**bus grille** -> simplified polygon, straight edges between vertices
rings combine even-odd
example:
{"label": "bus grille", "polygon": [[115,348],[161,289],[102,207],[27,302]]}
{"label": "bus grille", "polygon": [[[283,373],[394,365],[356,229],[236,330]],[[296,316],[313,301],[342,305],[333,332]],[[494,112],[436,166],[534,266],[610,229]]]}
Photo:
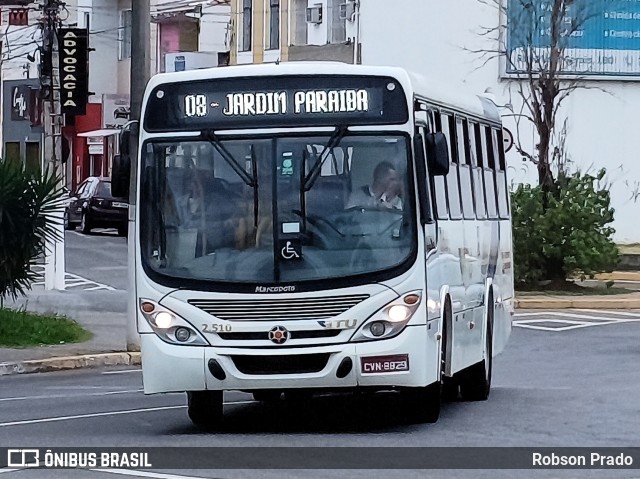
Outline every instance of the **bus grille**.
{"label": "bus grille", "polygon": [[262,321],[312,319],[325,319],[334,317],[345,312],[369,297],[369,295],[350,295],[348,296],[340,296],[311,298],[248,300],[188,300],[190,304],[218,318],[233,321]]}
{"label": "bus grille", "polygon": [[[325,329],[321,330],[295,331],[289,331],[289,340],[298,339],[302,339],[323,338],[334,337],[340,334],[343,330],[335,329]],[[268,340],[268,332],[232,332],[230,333],[218,333],[219,337],[224,340]]]}
{"label": "bus grille", "polygon": [[237,369],[243,374],[258,375],[292,374],[316,373],[323,370],[327,364],[330,354],[328,353],[319,353],[317,354],[310,354],[271,356],[256,356],[232,355],[231,357]]}

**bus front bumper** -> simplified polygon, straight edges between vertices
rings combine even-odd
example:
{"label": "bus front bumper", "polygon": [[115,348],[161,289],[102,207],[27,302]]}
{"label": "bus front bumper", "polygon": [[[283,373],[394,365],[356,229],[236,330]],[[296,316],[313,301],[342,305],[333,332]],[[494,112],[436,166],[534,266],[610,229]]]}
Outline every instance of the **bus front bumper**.
{"label": "bus front bumper", "polygon": [[141,344],[144,390],[147,394],[169,392],[208,390],[311,389],[332,389],[366,387],[378,388],[409,387],[425,386],[438,380],[439,347],[435,335],[428,333],[426,325],[410,327],[394,338],[376,341],[298,348],[225,348],[182,346],[167,344],[154,334],[141,334]]}

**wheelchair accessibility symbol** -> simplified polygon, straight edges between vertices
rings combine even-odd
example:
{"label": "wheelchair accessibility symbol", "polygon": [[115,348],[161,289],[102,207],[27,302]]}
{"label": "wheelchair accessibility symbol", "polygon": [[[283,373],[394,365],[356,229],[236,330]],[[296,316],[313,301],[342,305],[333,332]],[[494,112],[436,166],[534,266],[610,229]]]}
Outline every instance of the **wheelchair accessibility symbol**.
{"label": "wheelchair accessibility symbol", "polygon": [[281,255],[283,259],[288,260],[301,259],[301,249],[299,245],[291,242],[293,241],[286,241],[285,245],[281,248]]}

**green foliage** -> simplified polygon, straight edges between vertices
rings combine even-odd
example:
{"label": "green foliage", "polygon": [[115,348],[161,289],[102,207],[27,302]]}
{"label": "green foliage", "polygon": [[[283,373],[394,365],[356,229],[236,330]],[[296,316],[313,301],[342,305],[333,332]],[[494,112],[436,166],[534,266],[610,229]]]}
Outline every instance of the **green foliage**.
{"label": "green foliage", "polygon": [[0,308],[0,347],[27,347],[37,345],[81,342],[91,338],[92,334],[84,329],[76,322],[67,318],[54,315],[42,315],[28,312],[23,310],[19,311]]}
{"label": "green foliage", "polygon": [[608,225],[614,221],[614,211],[610,206],[610,192],[598,184],[604,177],[605,171],[601,170],[596,177],[578,172],[572,175],[560,175],[552,191],[547,191],[541,186],[520,185],[512,195],[513,238],[515,262],[515,278],[517,283],[534,284],[542,280],[562,281],[571,276],[578,274],[589,276],[599,272],[611,271],[618,262],[618,250],[612,239],[614,229]]}
{"label": "green foliage", "polygon": [[0,301],[7,296],[14,298],[25,294],[36,277],[29,265],[43,252],[47,241],[59,239],[56,227],[61,221],[54,216],[57,209],[62,207],[64,191],[58,187],[61,179],[53,172],[47,171],[43,174],[38,171],[31,171],[21,163],[0,160]]}

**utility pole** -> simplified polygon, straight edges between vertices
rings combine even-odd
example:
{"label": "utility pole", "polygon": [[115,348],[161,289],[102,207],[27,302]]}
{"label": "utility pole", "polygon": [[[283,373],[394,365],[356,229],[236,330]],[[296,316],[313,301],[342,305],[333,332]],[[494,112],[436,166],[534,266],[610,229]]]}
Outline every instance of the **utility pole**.
{"label": "utility pole", "polygon": [[[132,2],[131,63],[131,83],[130,88],[131,120],[140,120],[143,94],[150,77],[150,0],[136,0]],[[135,249],[135,217],[137,186],[138,156],[138,129],[135,129],[131,137],[130,149],[131,157],[130,177],[128,247],[130,260],[136,257],[132,254]],[[134,265],[129,265],[128,272],[129,289],[127,335],[127,351],[140,351],[139,336],[137,330],[137,310],[135,281],[136,277]]]}
{"label": "utility pole", "polygon": [[[59,12],[61,6],[59,0],[44,0],[42,24],[42,43],[40,80],[43,105],[44,144],[43,149],[43,167],[49,166],[57,174],[62,174],[61,155],[62,119],[60,104],[60,80],[58,68],[59,56],[59,48],[57,31],[60,25]],[[56,289],[65,290],[65,258],[63,216],[64,213],[62,207],[57,213],[58,224],[56,225],[58,240],[48,243],[45,248],[45,289],[49,290]]]}

